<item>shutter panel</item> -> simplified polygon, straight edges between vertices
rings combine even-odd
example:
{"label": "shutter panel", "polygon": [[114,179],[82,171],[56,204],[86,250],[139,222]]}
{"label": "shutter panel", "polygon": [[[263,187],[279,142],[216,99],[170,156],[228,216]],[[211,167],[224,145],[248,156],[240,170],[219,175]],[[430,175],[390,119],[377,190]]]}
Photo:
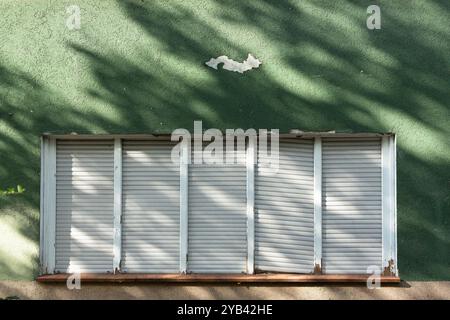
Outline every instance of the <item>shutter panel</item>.
{"label": "shutter panel", "polygon": [[368,266],[377,266],[381,268],[382,254],[382,222],[381,139],[323,139],[322,171],[323,187],[323,269],[325,273],[332,274],[336,273],[345,274],[351,273],[366,274]]}
{"label": "shutter panel", "polygon": [[255,268],[262,271],[309,273],[313,271],[314,259],[314,162],[313,155],[314,149],[312,140],[288,139],[281,139],[279,146],[279,167],[278,171],[262,164],[264,155],[258,150],[258,164],[255,181]]}
{"label": "shutter panel", "polygon": [[180,189],[179,164],[174,164],[171,159],[171,152],[174,144],[167,141],[157,141],[123,141],[123,213],[122,236],[122,269],[126,272],[165,273],[175,273],[179,271],[179,222],[180,206],[179,193]]}
{"label": "shutter panel", "polygon": [[191,164],[189,168],[189,185],[188,200],[189,204],[188,219],[188,272],[203,273],[241,273],[246,272],[247,250],[247,226],[246,203],[246,177],[245,154],[239,154],[235,153],[234,157],[238,158],[238,164],[230,165],[211,165],[203,164],[199,165]]}
{"label": "shutter panel", "polygon": [[111,272],[113,268],[113,165],[113,141],[61,141],[57,140],[56,179],[56,272]]}

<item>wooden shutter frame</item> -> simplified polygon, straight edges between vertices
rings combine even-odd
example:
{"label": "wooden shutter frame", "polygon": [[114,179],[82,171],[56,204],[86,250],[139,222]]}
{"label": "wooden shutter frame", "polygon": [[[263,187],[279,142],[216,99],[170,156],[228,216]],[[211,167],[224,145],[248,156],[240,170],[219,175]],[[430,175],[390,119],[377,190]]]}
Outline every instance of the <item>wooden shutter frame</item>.
{"label": "wooden shutter frame", "polygon": [[[56,139],[113,139],[122,138],[135,139],[148,138],[165,140],[168,135],[56,135],[46,134],[41,137],[41,158],[40,221],[40,272],[42,276],[38,277],[38,281],[60,281],[65,274],[53,275],[55,266],[55,237],[56,215]],[[299,134],[295,132],[291,135],[314,137],[320,137],[382,136],[383,172],[383,211],[382,215],[383,243],[383,264],[385,271],[381,278],[381,282],[398,282],[397,251],[396,188],[396,136],[392,134],[358,134],[304,133]],[[358,277],[351,275],[322,275],[312,276],[298,274],[300,275],[288,275],[284,277],[277,275],[263,277],[259,275],[251,275],[238,281],[263,281],[274,281],[278,282],[289,281],[299,282],[310,281],[316,282],[341,281],[362,281],[368,276],[362,275]],[[97,274],[86,278],[95,281],[113,281],[122,277],[121,275],[109,275]],[[158,278],[164,281],[172,281],[168,278],[178,279],[180,275],[159,275],[155,274],[150,277],[154,281]],[[213,281],[209,275],[202,280],[202,275],[194,277],[187,275],[179,281],[186,281],[190,279],[194,281]],[[218,280],[227,281],[226,275],[222,275]],[[229,280],[233,282],[237,275],[230,275]],[[134,275],[128,274],[127,279],[131,279]],[[136,276],[136,280],[142,277]],[[316,253],[316,258],[320,256]]]}

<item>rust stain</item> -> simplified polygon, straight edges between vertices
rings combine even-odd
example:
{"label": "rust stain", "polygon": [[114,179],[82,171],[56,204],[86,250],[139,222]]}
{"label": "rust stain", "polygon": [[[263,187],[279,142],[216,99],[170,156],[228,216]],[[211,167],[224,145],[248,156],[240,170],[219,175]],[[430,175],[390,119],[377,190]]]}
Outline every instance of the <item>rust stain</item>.
{"label": "rust stain", "polygon": [[315,264],[314,269],[314,274],[321,274],[322,272],[321,265],[319,264]]}
{"label": "rust stain", "polygon": [[393,259],[392,259],[388,261],[388,266],[384,268],[383,275],[386,276],[394,276],[395,264]]}

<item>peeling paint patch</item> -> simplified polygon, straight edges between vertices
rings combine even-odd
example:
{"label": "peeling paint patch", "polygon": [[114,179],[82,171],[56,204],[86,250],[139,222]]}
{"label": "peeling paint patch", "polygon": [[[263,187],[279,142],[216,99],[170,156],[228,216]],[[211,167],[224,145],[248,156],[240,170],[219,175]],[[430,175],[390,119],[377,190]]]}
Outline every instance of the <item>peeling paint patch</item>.
{"label": "peeling paint patch", "polygon": [[212,58],[204,64],[210,67],[217,70],[219,64],[223,63],[223,69],[234,72],[243,73],[252,69],[257,68],[263,63],[252,55],[248,54],[248,58],[241,63],[233,60],[224,55],[220,56],[216,58]]}

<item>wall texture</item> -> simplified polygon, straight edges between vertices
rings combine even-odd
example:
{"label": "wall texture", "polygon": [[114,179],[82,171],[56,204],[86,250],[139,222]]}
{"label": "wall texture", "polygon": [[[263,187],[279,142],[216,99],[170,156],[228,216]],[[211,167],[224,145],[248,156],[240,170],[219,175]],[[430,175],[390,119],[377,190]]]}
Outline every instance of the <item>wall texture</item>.
{"label": "wall texture", "polygon": [[[127,1],[51,0],[0,0],[0,190],[20,184],[26,188],[25,193],[0,197],[0,279],[32,279],[38,272],[39,222],[39,137],[43,132],[112,133],[169,133],[176,128],[192,128],[194,120],[203,120],[204,128],[264,128],[354,131],[392,131],[398,133],[398,230],[400,275],[407,280],[450,280],[450,105],[450,3],[446,1],[365,1],[284,1],[192,0],[188,1],[146,0]],[[207,68],[203,62],[223,54],[241,62],[249,52],[263,62],[260,68],[241,74]],[[371,4],[381,5],[382,30],[366,29],[366,8]],[[71,30],[66,27],[66,8],[74,3],[81,8],[81,30]]]}

